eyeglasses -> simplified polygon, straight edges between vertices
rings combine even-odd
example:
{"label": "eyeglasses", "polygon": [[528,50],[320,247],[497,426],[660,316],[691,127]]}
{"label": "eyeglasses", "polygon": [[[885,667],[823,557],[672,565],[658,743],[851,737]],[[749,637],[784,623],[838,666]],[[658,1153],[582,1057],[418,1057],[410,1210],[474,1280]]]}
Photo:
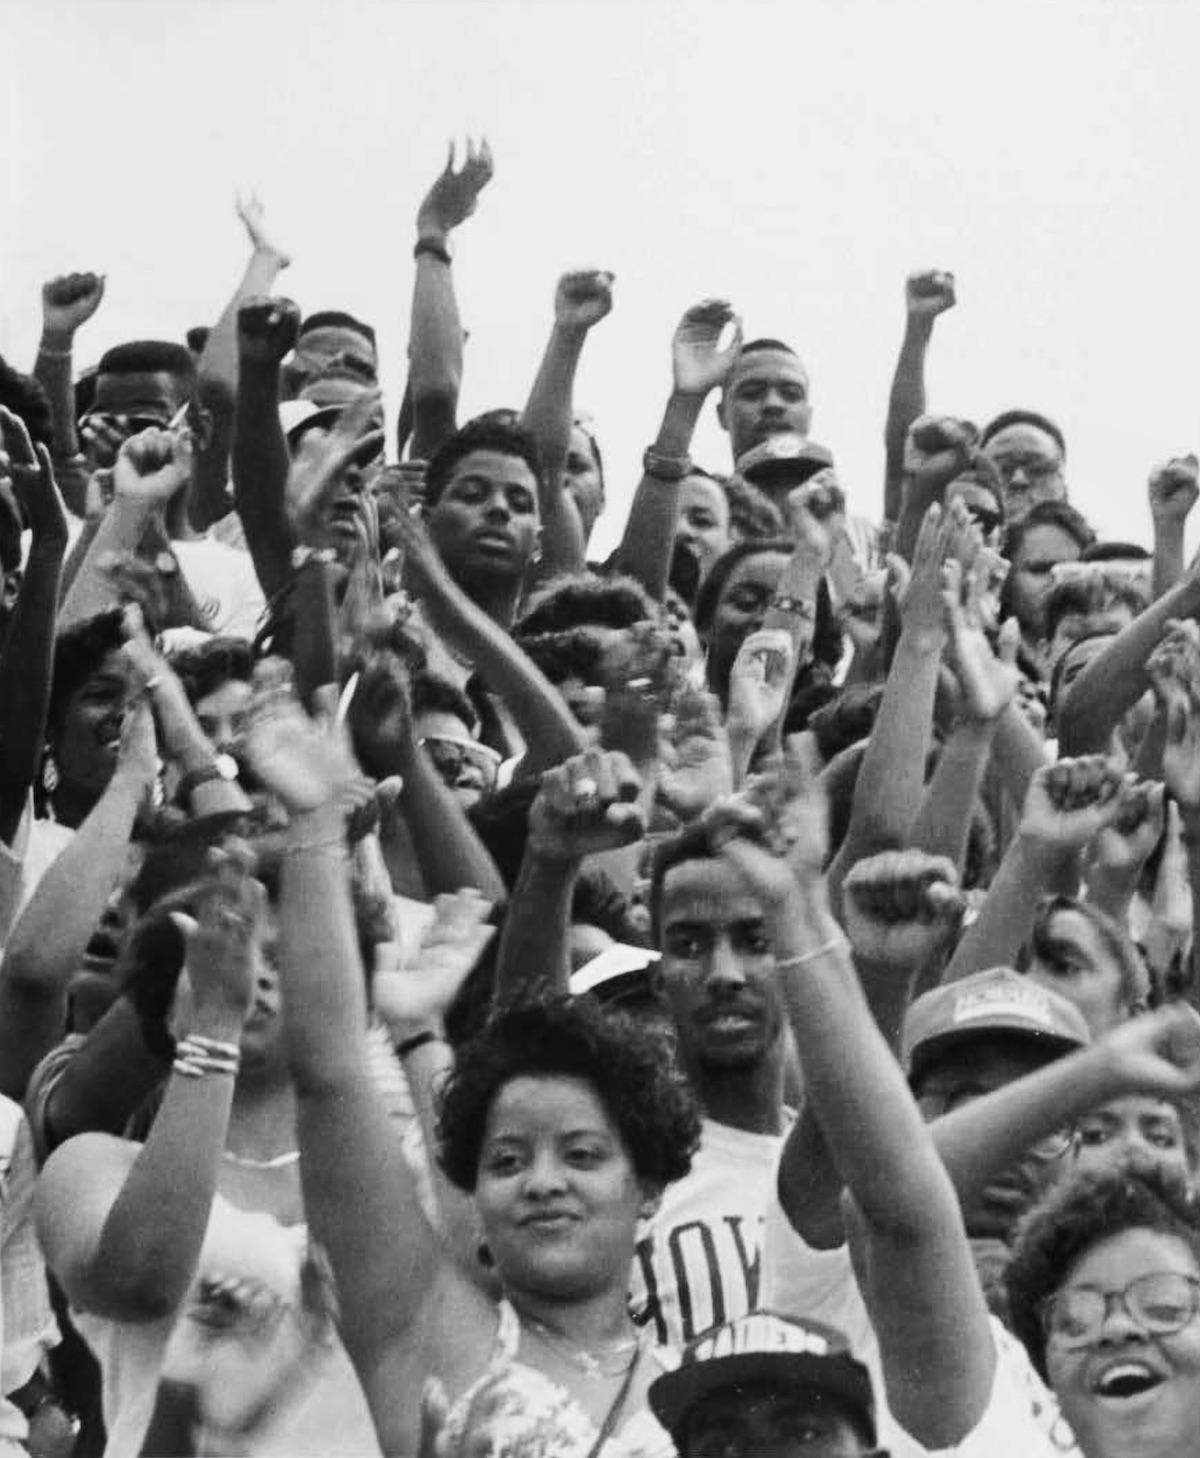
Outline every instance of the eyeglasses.
{"label": "eyeglasses", "polygon": [[1047,1339],[1069,1348],[1083,1347],[1094,1343],[1099,1336],[1112,1306],[1118,1304],[1148,1335],[1166,1335],[1179,1331],[1193,1320],[1200,1309],[1200,1279],[1177,1272],[1155,1272],[1135,1279],[1121,1291],[1107,1292],[1088,1287],[1067,1288],[1046,1299],[1040,1309],[1042,1328]]}
{"label": "eyeglasses", "polygon": [[1009,480],[1017,471],[1021,471],[1032,481],[1044,481],[1060,473],[1062,469],[1061,462],[1024,458],[992,458],[993,463],[1005,480]]}
{"label": "eyeglasses", "polygon": [[491,747],[470,739],[447,735],[429,735],[420,739],[419,743],[425,748],[438,772],[446,783],[453,787],[463,779],[464,771],[473,779],[478,779],[479,787],[486,792],[494,789],[503,757]]}

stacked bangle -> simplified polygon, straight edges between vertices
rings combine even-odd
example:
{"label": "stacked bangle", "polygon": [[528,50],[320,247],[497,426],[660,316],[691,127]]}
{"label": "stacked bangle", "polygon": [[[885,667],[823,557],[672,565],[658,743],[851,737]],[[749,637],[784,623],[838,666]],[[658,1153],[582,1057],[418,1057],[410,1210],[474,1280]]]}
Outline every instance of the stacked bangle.
{"label": "stacked bangle", "polygon": [[175,1072],[189,1078],[203,1078],[209,1074],[226,1075],[236,1078],[240,1063],[240,1052],[237,1044],[218,1041],[194,1034],[177,1042],[173,1067]]}

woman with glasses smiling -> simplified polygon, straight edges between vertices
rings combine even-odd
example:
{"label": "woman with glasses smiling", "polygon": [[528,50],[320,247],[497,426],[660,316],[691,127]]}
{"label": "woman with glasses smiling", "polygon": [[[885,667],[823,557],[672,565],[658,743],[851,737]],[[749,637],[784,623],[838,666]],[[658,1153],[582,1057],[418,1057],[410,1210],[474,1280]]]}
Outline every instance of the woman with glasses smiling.
{"label": "woman with glasses smiling", "polygon": [[1084,1458],[1186,1458],[1200,1446],[1200,1213],[1191,1199],[1157,1169],[1126,1166],[1081,1173],[1052,1193],[1024,1224],[1007,1277],[1014,1329],[1021,1335],[1040,1374],[1048,1381]]}

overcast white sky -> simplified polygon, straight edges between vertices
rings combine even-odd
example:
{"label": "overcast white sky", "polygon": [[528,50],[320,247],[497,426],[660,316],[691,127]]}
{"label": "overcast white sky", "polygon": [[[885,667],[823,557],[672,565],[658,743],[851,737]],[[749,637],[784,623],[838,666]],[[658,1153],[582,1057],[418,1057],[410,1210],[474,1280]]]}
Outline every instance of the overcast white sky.
{"label": "overcast white sky", "polygon": [[[180,337],[188,326],[215,318],[243,266],[246,245],[230,204],[235,185],[256,187],[295,262],[281,284],[306,309],[345,307],[377,325],[390,406],[403,388],[415,209],[453,134],[487,132],[496,154],[496,178],[460,235],[455,274],[469,340],[463,412],[523,401],[549,325],[555,278],[566,267],[597,265],[616,272],[616,308],[588,343],[576,400],[596,416],[614,502],[600,533],[612,540],[669,388],[669,335],[682,309],[704,295],[728,295],[752,332],[792,340],[814,374],[814,435],[831,446],[853,501],[877,512],[886,393],[902,326],[902,279],[915,266],[949,267],[958,274],[960,307],[939,323],[929,371],[933,406],[979,419],[1016,404],[1043,409],[1066,428],[1073,498],[1108,535],[1147,536],[1144,478],[1154,460],[1200,446],[1196,59],[1200,52],[1200,4],[1177,0],[935,0],[272,0],[0,0],[5,71],[0,170],[7,195],[0,231],[0,351],[28,367],[36,341],[42,279],[75,267],[107,272],[107,300],[80,340],[80,364],[127,337]],[[696,441],[697,459],[725,469],[728,449],[710,409]]]}

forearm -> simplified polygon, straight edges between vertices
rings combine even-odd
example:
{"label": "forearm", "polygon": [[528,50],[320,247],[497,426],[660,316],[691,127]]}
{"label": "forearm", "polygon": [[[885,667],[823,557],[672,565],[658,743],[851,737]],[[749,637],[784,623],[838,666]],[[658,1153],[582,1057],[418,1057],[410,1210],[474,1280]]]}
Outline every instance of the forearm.
{"label": "forearm", "polygon": [[457,406],[462,377],[464,336],[454,289],[451,265],[426,252],[417,257],[410,328],[409,375],[414,420],[413,457],[429,460],[443,440],[455,430]]}
{"label": "forearm", "polygon": [[995,721],[965,720],[960,722],[943,748],[934,774],[928,786],[910,837],[912,846],[930,854],[948,857],[961,875],[965,862],[973,811],[984,777],[995,732]]}
{"label": "forearm", "polygon": [[[98,1287],[103,1287],[105,1313],[119,1320],[142,1321],[166,1318],[178,1309],[194,1276],[210,1216],[233,1096],[234,1079],[225,1073],[191,1077],[175,1072],[169,1080],[164,1098],[148,1135],[105,1222],[95,1259]],[[191,1033],[236,1046],[243,1021],[238,1013],[215,1009],[197,1011]]]}
{"label": "forearm", "polygon": [[51,680],[56,615],[65,544],[33,542],[0,664],[0,840],[11,846],[24,811],[29,790],[35,778],[42,752]]}
{"label": "forearm", "polygon": [[1200,608],[1200,586],[1186,578],[1154,603],[1111,641],[1108,647],[1088,664],[1069,688],[1058,715],[1060,753],[1064,758],[1105,751],[1115,726],[1151,685],[1145,673],[1145,665],[1162,637],[1169,619],[1193,617]]}
{"label": "forearm", "polygon": [[271,295],[277,278],[287,262],[272,248],[255,247],[248,262],[241,280],[209,334],[197,365],[197,379],[202,388],[211,382],[218,386],[232,398],[236,392],[239,369],[237,338],[237,322],[239,309],[248,299]]}
{"label": "forearm", "polygon": [[548,859],[527,848],[501,935],[496,970],[496,1001],[498,1005],[534,994],[566,994],[570,974],[568,936],[572,896],[579,862]]}
{"label": "forearm", "polygon": [[1034,850],[1019,832],[1011,843],[991,884],[979,915],[963,935],[944,974],[944,982],[951,982],[991,967],[1012,965],[1032,926],[1038,903],[1047,890],[1051,875],[1051,858]]}
{"label": "forearm", "polygon": [[121,997],[114,1003],[76,1051],[46,1097],[44,1105],[44,1129],[52,1148],[83,1132],[100,1132],[121,1135],[133,1116],[170,1073],[169,1055],[154,1052],[147,1047],[140,1018],[128,998]]}
{"label": "forearm", "polygon": [[935,1146],[950,1176],[962,1207],[969,1208],[997,1175],[1020,1160],[1038,1142],[1061,1131],[1090,1110],[1130,1092],[1115,1075],[1106,1049],[1095,1047],[1055,1061],[934,1121],[930,1126]]}
{"label": "forearm", "polygon": [[443,639],[471,661],[490,689],[504,700],[528,748],[524,768],[529,774],[552,766],[587,748],[584,733],[569,711],[561,695],[505,631],[463,593],[442,569],[426,581],[422,599],[434,620],[433,626]]}
{"label": "forearm", "polygon": [[117,496],[101,519],[72,580],[67,588],[58,616],[57,629],[59,633],[115,605],[118,597],[117,590],[104,565],[109,558],[137,554],[143,534],[152,515],[152,508]]}
{"label": "forearm", "polygon": [[777,1177],[777,1192],[781,1207],[789,1222],[809,1247],[822,1250],[836,1249],[846,1240],[841,1208],[844,1183],[821,1127],[807,1102],[799,1118],[788,1133],[780,1159]]}
{"label": "forearm", "polygon": [[382,1349],[415,1314],[439,1271],[438,1246],[424,1219],[415,1183],[367,1069],[365,985],[358,952],[340,808],[332,804],[293,819],[282,870],[280,915],[284,1029],[290,1068],[297,1096],[304,1206],[313,1236],[328,1252],[340,1292],[344,1340],[359,1372],[372,1371]]}
{"label": "forearm", "polygon": [[206,418],[207,436],[203,449],[197,449],[193,462],[191,487],[188,503],[188,521],[193,530],[203,532],[230,512],[234,506],[230,490],[230,466],[236,405],[233,388],[218,380],[202,381],[197,385],[197,398]]}
{"label": "forearm", "polygon": [[403,782],[400,804],[414,849],[418,852],[422,879],[428,895],[450,894],[469,886],[494,903],[505,901],[508,891],[493,861],[454,794],[442,780],[423,749],[415,743],[409,744],[395,767]]}
{"label": "forearm", "polygon": [[235,502],[264,595],[270,600],[286,585],[291,573],[291,551],[294,541],[286,505],[290,459],[279,416],[279,365],[242,358],[239,368],[232,457]]}
{"label": "forearm", "polygon": [[1005,791],[1018,806],[1024,803],[1034,773],[1046,763],[1048,758],[1045,743],[1015,702],[1009,704],[997,722],[991,748],[992,761]]}
{"label": "forearm", "polygon": [[839,891],[841,880],[856,861],[879,850],[906,843],[924,795],[926,761],[932,732],[932,718],[941,654],[940,634],[922,641],[904,632],[896,650],[875,725],[862,760],[854,793],[849,827],[830,879]]}
{"label": "forearm", "polygon": [[932,333],[932,319],[910,316],[906,320],[905,331],[890,390],[884,436],[886,458],[883,520],[897,521],[901,511],[904,448],[909,428],[926,410],[925,360]]}
{"label": "forearm", "polygon": [[587,333],[586,329],[566,326],[556,322],[552,329],[549,340],[522,416],[522,423],[537,441],[543,474],[541,486],[543,515],[549,498],[562,489],[561,476],[568,455],[573,421],[573,393],[575,376]]}
{"label": "forearm", "polygon": [[1161,521],[1154,519],[1154,545],[1152,587],[1154,600],[1159,599],[1179,582],[1184,572],[1185,560],[1183,521]]}
{"label": "forearm", "polygon": [[[676,528],[681,482],[663,480],[644,474],[639,483],[614,562],[614,570],[637,579],[655,601],[661,602],[665,597]],[[658,454],[668,457],[688,457],[697,422],[706,396],[672,391],[653,448]]]}
{"label": "forearm", "polygon": [[[1188,876],[1194,916],[1196,908],[1200,908],[1200,808],[1181,808],[1182,836],[1187,858]],[[1197,959],[1200,954],[1199,940],[1193,931],[1191,950],[1191,962],[1186,989],[1187,1000],[1200,1011],[1200,970],[1197,966]]]}
{"label": "forearm", "polygon": [[74,837],[43,875],[12,931],[0,969],[0,1093],[21,1100],[32,1070],[61,1033],[64,1024],[66,989],[70,977],[79,969],[85,949],[124,870],[128,845],[145,786],[143,782],[119,765],[100,800],[79,827]]}

